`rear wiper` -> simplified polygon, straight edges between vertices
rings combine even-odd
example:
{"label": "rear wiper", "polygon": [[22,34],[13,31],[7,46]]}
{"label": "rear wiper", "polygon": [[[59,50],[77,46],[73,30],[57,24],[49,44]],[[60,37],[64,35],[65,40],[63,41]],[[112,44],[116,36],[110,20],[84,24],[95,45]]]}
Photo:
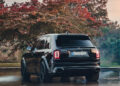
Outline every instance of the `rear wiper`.
{"label": "rear wiper", "polygon": [[74,46],[63,46],[59,48],[61,48],[63,47],[64,48],[96,48],[94,47],[86,47]]}
{"label": "rear wiper", "polygon": [[80,47],[68,46],[63,46],[61,47],[60,48],[64,47],[62,48],[78,48]]}
{"label": "rear wiper", "polygon": [[96,48],[94,47],[78,47],[81,48]]}

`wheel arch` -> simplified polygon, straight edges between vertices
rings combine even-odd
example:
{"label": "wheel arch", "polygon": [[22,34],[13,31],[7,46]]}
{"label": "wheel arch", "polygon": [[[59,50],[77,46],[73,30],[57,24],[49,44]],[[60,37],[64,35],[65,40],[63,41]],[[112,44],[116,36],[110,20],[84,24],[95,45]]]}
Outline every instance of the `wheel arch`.
{"label": "wheel arch", "polygon": [[[21,61],[21,65],[22,65],[23,63],[26,68],[27,66],[26,62],[25,57],[22,57]],[[23,66],[21,66],[21,67],[22,67]]]}
{"label": "wheel arch", "polygon": [[43,61],[44,62],[46,67],[49,73],[50,70],[50,67],[47,60],[46,56],[42,56],[41,59],[41,63]]}

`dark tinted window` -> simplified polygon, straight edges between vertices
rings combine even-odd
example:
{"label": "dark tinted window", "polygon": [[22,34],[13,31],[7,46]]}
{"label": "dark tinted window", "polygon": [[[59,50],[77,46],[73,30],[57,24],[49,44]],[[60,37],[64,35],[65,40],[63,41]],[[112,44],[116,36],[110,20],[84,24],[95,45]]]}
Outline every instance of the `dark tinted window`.
{"label": "dark tinted window", "polygon": [[46,37],[45,45],[45,49],[50,49],[50,37]]}
{"label": "dark tinted window", "polygon": [[43,40],[39,40],[37,44],[37,47],[35,48],[40,49],[44,49],[44,47],[45,41]]}
{"label": "dark tinted window", "polygon": [[44,37],[44,38],[39,40],[37,44],[37,49],[49,49],[50,47],[50,37]]}
{"label": "dark tinted window", "polygon": [[78,35],[60,35],[62,36],[58,36],[56,42],[57,46],[60,47],[94,47],[90,40],[88,36]]}

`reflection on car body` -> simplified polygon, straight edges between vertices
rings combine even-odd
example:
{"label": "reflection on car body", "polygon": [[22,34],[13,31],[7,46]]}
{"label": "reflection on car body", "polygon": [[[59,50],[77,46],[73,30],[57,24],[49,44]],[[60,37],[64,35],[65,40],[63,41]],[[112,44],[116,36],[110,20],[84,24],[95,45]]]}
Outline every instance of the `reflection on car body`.
{"label": "reflection on car body", "polygon": [[85,76],[87,81],[97,81],[99,77],[100,65],[100,57],[98,49],[93,45],[90,39],[87,35],[75,34],[47,34],[38,38],[36,45],[33,51],[35,52],[25,53],[23,56],[21,60],[21,69],[22,77],[24,80],[28,80],[30,79],[30,75],[33,74],[37,75],[39,77],[39,81],[42,82],[48,81],[52,79],[54,77],[61,76],[59,77],[66,78],[72,76]]}

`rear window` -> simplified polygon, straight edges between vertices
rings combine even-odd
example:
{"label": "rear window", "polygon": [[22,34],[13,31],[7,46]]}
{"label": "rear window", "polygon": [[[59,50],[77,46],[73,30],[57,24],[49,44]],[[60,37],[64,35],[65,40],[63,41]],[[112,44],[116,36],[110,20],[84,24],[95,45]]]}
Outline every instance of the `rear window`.
{"label": "rear window", "polygon": [[59,47],[94,47],[90,40],[88,36],[76,35],[60,35],[62,36],[58,36],[56,41],[56,45]]}

